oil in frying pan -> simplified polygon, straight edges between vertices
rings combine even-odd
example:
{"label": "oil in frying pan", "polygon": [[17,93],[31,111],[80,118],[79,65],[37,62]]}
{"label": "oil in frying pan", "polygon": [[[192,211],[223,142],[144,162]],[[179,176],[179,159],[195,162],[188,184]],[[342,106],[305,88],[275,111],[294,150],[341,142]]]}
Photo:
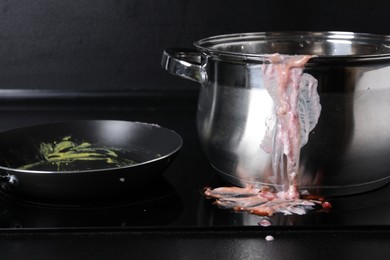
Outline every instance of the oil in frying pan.
{"label": "oil in frying pan", "polygon": [[36,162],[24,165],[18,168],[22,170],[51,171],[79,171],[86,170],[103,169],[128,166],[138,163],[137,161],[129,158],[131,158],[131,153],[123,149],[119,149],[100,147],[87,142],[77,143],[71,140],[71,136],[65,136],[60,142],[55,141],[51,143],[41,143],[39,152],[42,158]]}

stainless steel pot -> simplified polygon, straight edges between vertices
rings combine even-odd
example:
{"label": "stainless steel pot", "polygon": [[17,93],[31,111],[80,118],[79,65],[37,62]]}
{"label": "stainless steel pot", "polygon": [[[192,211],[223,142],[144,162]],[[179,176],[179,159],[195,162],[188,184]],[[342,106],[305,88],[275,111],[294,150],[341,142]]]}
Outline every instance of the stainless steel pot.
{"label": "stainless steel pot", "polygon": [[237,185],[253,184],[258,185],[281,185],[270,180],[271,156],[259,146],[265,130],[265,120],[274,106],[261,78],[261,69],[265,54],[279,53],[284,54],[302,54],[317,55],[306,64],[305,73],[310,74],[318,80],[318,90],[322,111],[317,125],[309,136],[309,141],[301,150],[299,181],[300,188],[314,194],[329,195],[343,195],[367,191],[388,183],[390,174],[390,36],[386,36],[347,32],[277,32],[222,35],[208,38],[195,42],[196,51],[181,49],[168,49],[164,51],[162,63],[164,68],[175,75],[201,83],[197,116],[197,127],[201,143],[210,162],[223,178]]}

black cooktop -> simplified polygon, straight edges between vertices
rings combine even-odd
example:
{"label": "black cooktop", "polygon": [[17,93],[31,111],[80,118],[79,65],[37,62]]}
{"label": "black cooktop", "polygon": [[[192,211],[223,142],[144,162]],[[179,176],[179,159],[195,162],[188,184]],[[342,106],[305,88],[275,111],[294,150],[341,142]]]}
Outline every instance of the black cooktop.
{"label": "black cooktop", "polygon": [[[49,198],[45,199],[39,199],[11,197],[4,193],[0,193],[0,228],[4,229],[11,228],[21,229],[26,228],[76,228],[99,227],[192,227],[235,226],[258,226],[261,217],[244,213],[238,213],[220,209],[213,205],[211,200],[205,199],[201,193],[203,188],[207,186],[215,187],[230,185],[220,179],[214,169],[210,166],[201,149],[196,132],[195,118],[196,98],[191,98],[189,102],[182,97],[177,99],[174,105],[167,103],[138,105],[134,107],[124,104],[111,107],[65,106],[50,107],[37,106],[30,108],[23,108],[18,111],[3,111],[0,115],[3,129],[46,122],[61,121],[76,119],[115,119],[156,123],[174,130],[183,137],[184,144],[180,152],[167,169],[151,184],[140,188],[120,197],[85,201],[54,201]],[[269,219],[272,225],[283,226],[320,226],[329,225],[334,226],[357,225],[390,225],[390,184],[381,188],[362,194],[341,197],[329,198],[333,208],[329,211],[313,211],[306,215],[300,216],[296,215],[288,216],[277,214]]]}
{"label": "black cooktop", "polygon": [[[201,149],[196,132],[196,108],[197,96],[192,94],[176,94],[172,96],[123,96],[110,100],[106,98],[80,98],[76,96],[60,97],[40,100],[16,99],[15,104],[10,101],[3,103],[0,109],[0,130],[36,124],[81,119],[108,119],[138,121],[153,123],[172,129],[183,137],[183,147],[167,169],[153,182],[118,198],[105,198],[97,200],[79,201],[56,201],[48,199],[38,199],[12,197],[0,192],[0,240],[13,234],[17,242],[24,241],[23,246],[38,233],[43,246],[48,240],[59,241],[65,236],[72,236],[66,241],[79,241],[78,238],[93,237],[110,245],[110,239],[103,234],[130,241],[133,246],[123,245],[119,248],[144,252],[138,241],[145,241],[145,248],[151,241],[155,241],[155,249],[164,251],[167,243],[158,239],[163,236],[170,241],[181,244],[190,239],[184,246],[190,246],[196,256],[199,252],[192,247],[213,248],[212,244],[206,244],[228,239],[229,243],[216,244],[215,250],[225,257],[224,250],[229,250],[233,238],[236,247],[247,248],[250,244],[239,244],[243,241],[250,240],[260,235],[260,241],[264,241],[265,235],[271,234],[276,238],[291,235],[301,239],[304,234],[309,244],[322,236],[322,243],[346,243],[351,236],[363,243],[365,238],[355,234],[377,234],[379,239],[390,239],[389,232],[383,233],[390,225],[390,184],[366,193],[341,197],[329,198],[333,208],[329,211],[314,211],[302,216],[295,215],[287,216],[278,214],[270,218],[271,227],[264,227],[258,224],[264,218],[246,213],[238,213],[218,208],[202,196],[202,189],[207,186],[215,187],[229,185],[219,178],[215,170],[211,167]],[[316,251],[323,249],[312,245]],[[113,253],[114,249],[103,249]],[[336,240],[328,242],[330,237]],[[273,246],[278,245],[275,239]],[[8,246],[6,251],[10,253]]]}

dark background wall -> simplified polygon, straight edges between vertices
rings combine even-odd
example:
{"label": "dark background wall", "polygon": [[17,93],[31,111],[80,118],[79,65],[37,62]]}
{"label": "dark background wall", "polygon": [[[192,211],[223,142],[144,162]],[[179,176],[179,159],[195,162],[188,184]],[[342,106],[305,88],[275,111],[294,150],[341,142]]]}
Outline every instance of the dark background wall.
{"label": "dark background wall", "polygon": [[197,88],[196,84],[170,75],[161,69],[160,64],[162,50],[167,47],[191,47],[193,41],[212,35],[238,32],[296,30],[340,30],[390,34],[390,1],[382,0],[352,0],[244,0],[239,1],[225,0],[70,0],[66,1],[48,0],[0,0],[0,89],[25,89],[108,90],[129,90],[140,89],[153,90],[158,89]]}

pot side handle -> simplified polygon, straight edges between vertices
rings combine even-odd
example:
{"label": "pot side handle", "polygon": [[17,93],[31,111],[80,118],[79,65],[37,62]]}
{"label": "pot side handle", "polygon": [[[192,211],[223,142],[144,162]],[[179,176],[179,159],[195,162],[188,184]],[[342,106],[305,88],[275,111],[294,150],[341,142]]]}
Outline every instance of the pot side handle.
{"label": "pot side handle", "polygon": [[180,77],[201,83],[205,82],[207,77],[204,69],[201,63],[201,54],[195,50],[191,49],[177,48],[164,49],[161,64],[163,68],[172,74],[176,75]]}

